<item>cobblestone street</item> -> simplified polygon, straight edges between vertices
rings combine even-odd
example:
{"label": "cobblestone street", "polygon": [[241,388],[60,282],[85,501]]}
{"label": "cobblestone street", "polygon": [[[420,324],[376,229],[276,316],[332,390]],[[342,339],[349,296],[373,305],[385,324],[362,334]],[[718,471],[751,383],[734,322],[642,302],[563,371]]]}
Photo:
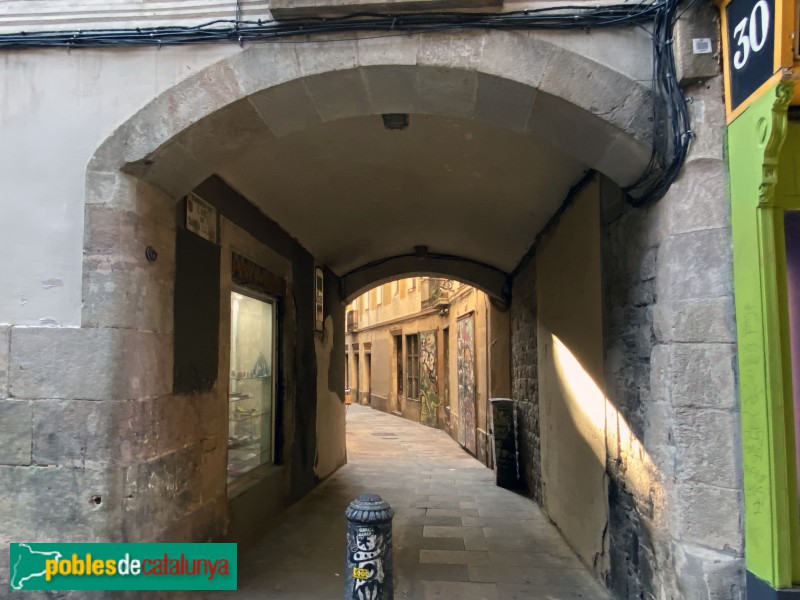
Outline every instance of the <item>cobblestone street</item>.
{"label": "cobblestone street", "polygon": [[576,558],[556,530],[531,500],[495,486],[492,472],[468,455],[446,433],[358,405],[351,405],[347,417],[348,464],[285,514],[282,523],[240,558],[238,598],[286,600],[317,599],[334,600],[342,597],[345,527],[343,512],[350,501],[364,492],[379,493],[394,508],[394,562],[395,596],[396,600],[504,600],[525,599],[548,600],[604,600],[608,597]]}

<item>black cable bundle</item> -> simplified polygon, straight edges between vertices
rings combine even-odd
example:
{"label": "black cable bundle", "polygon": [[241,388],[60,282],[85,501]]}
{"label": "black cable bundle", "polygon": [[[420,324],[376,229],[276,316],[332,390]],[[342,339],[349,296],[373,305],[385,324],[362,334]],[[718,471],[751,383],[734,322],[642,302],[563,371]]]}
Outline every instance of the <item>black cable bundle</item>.
{"label": "black cable bundle", "polygon": [[637,181],[625,188],[631,205],[641,206],[661,198],[678,176],[687,156],[690,142],[693,136],[687,104],[682,91],[678,85],[673,50],[673,31],[678,1],[666,0],[653,21],[653,109],[652,154],[647,168]]}
{"label": "black cable bundle", "polygon": [[316,17],[265,21],[217,20],[193,27],[164,27],[56,32],[25,32],[0,35],[0,49],[43,48],[76,48],[157,45],[182,45],[219,42],[232,42],[243,44],[247,42],[300,43],[311,40],[286,40],[293,37],[346,32],[377,31],[376,37],[466,29],[518,30],[525,29],[566,30],[638,26],[648,31],[653,41],[653,113],[652,154],[646,170],[636,182],[626,188],[631,204],[640,206],[663,196],[678,174],[686,157],[691,136],[687,104],[676,80],[672,35],[678,0],[657,0],[632,4],[616,4],[605,6],[559,6],[503,13],[472,13],[450,12],[398,14],[361,13],[337,18]]}

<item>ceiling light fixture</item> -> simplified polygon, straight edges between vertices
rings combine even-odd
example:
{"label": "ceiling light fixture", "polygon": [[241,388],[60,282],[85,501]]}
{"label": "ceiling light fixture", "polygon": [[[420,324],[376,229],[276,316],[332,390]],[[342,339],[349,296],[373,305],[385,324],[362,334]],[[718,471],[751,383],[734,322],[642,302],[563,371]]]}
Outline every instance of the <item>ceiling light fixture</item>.
{"label": "ceiling light fixture", "polygon": [[407,128],[409,124],[409,115],[405,113],[387,113],[382,115],[383,122],[386,129],[391,130],[401,130]]}

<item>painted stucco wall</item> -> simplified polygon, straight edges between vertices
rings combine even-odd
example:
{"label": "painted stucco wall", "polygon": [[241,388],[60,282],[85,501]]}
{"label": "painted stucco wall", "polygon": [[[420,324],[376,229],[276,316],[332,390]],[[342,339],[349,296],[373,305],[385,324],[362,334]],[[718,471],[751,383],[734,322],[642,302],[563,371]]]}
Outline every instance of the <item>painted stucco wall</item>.
{"label": "painted stucco wall", "polygon": [[606,449],[606,404],[603,387],[603,319],[601,299],[599,186],[596,180],[585,188],[563,215],[554,230],[541,243],[536,256],[539,357],[538,365],[543,501],[547,513],[585,563],[594,567],[597,574],[604,573],[607,568],[606,539],[605,535],[608,519],[608,497],[605,473]]}

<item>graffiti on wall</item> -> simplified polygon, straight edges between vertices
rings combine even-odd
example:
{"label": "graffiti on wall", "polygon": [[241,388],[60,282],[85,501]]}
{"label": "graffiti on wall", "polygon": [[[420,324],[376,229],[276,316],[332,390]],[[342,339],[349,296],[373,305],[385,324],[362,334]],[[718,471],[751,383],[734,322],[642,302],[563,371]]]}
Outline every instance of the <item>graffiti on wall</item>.
{"label": "graffiti on wall", "polygon": [[420,365],[419,388],[421,406],[420,422],[432,427],[436,427],[437,421],[438,408],[441,403],[438,391],[437,364],[437,332],[433,330],[419,333],[420,345]]}
{"label": "graffiti on wall", "polygon": [[475,455],[477,449],[476,438],[475,375],[474,315],[470,314],[457,322],[457,375],[458,379],[459,443]]}

